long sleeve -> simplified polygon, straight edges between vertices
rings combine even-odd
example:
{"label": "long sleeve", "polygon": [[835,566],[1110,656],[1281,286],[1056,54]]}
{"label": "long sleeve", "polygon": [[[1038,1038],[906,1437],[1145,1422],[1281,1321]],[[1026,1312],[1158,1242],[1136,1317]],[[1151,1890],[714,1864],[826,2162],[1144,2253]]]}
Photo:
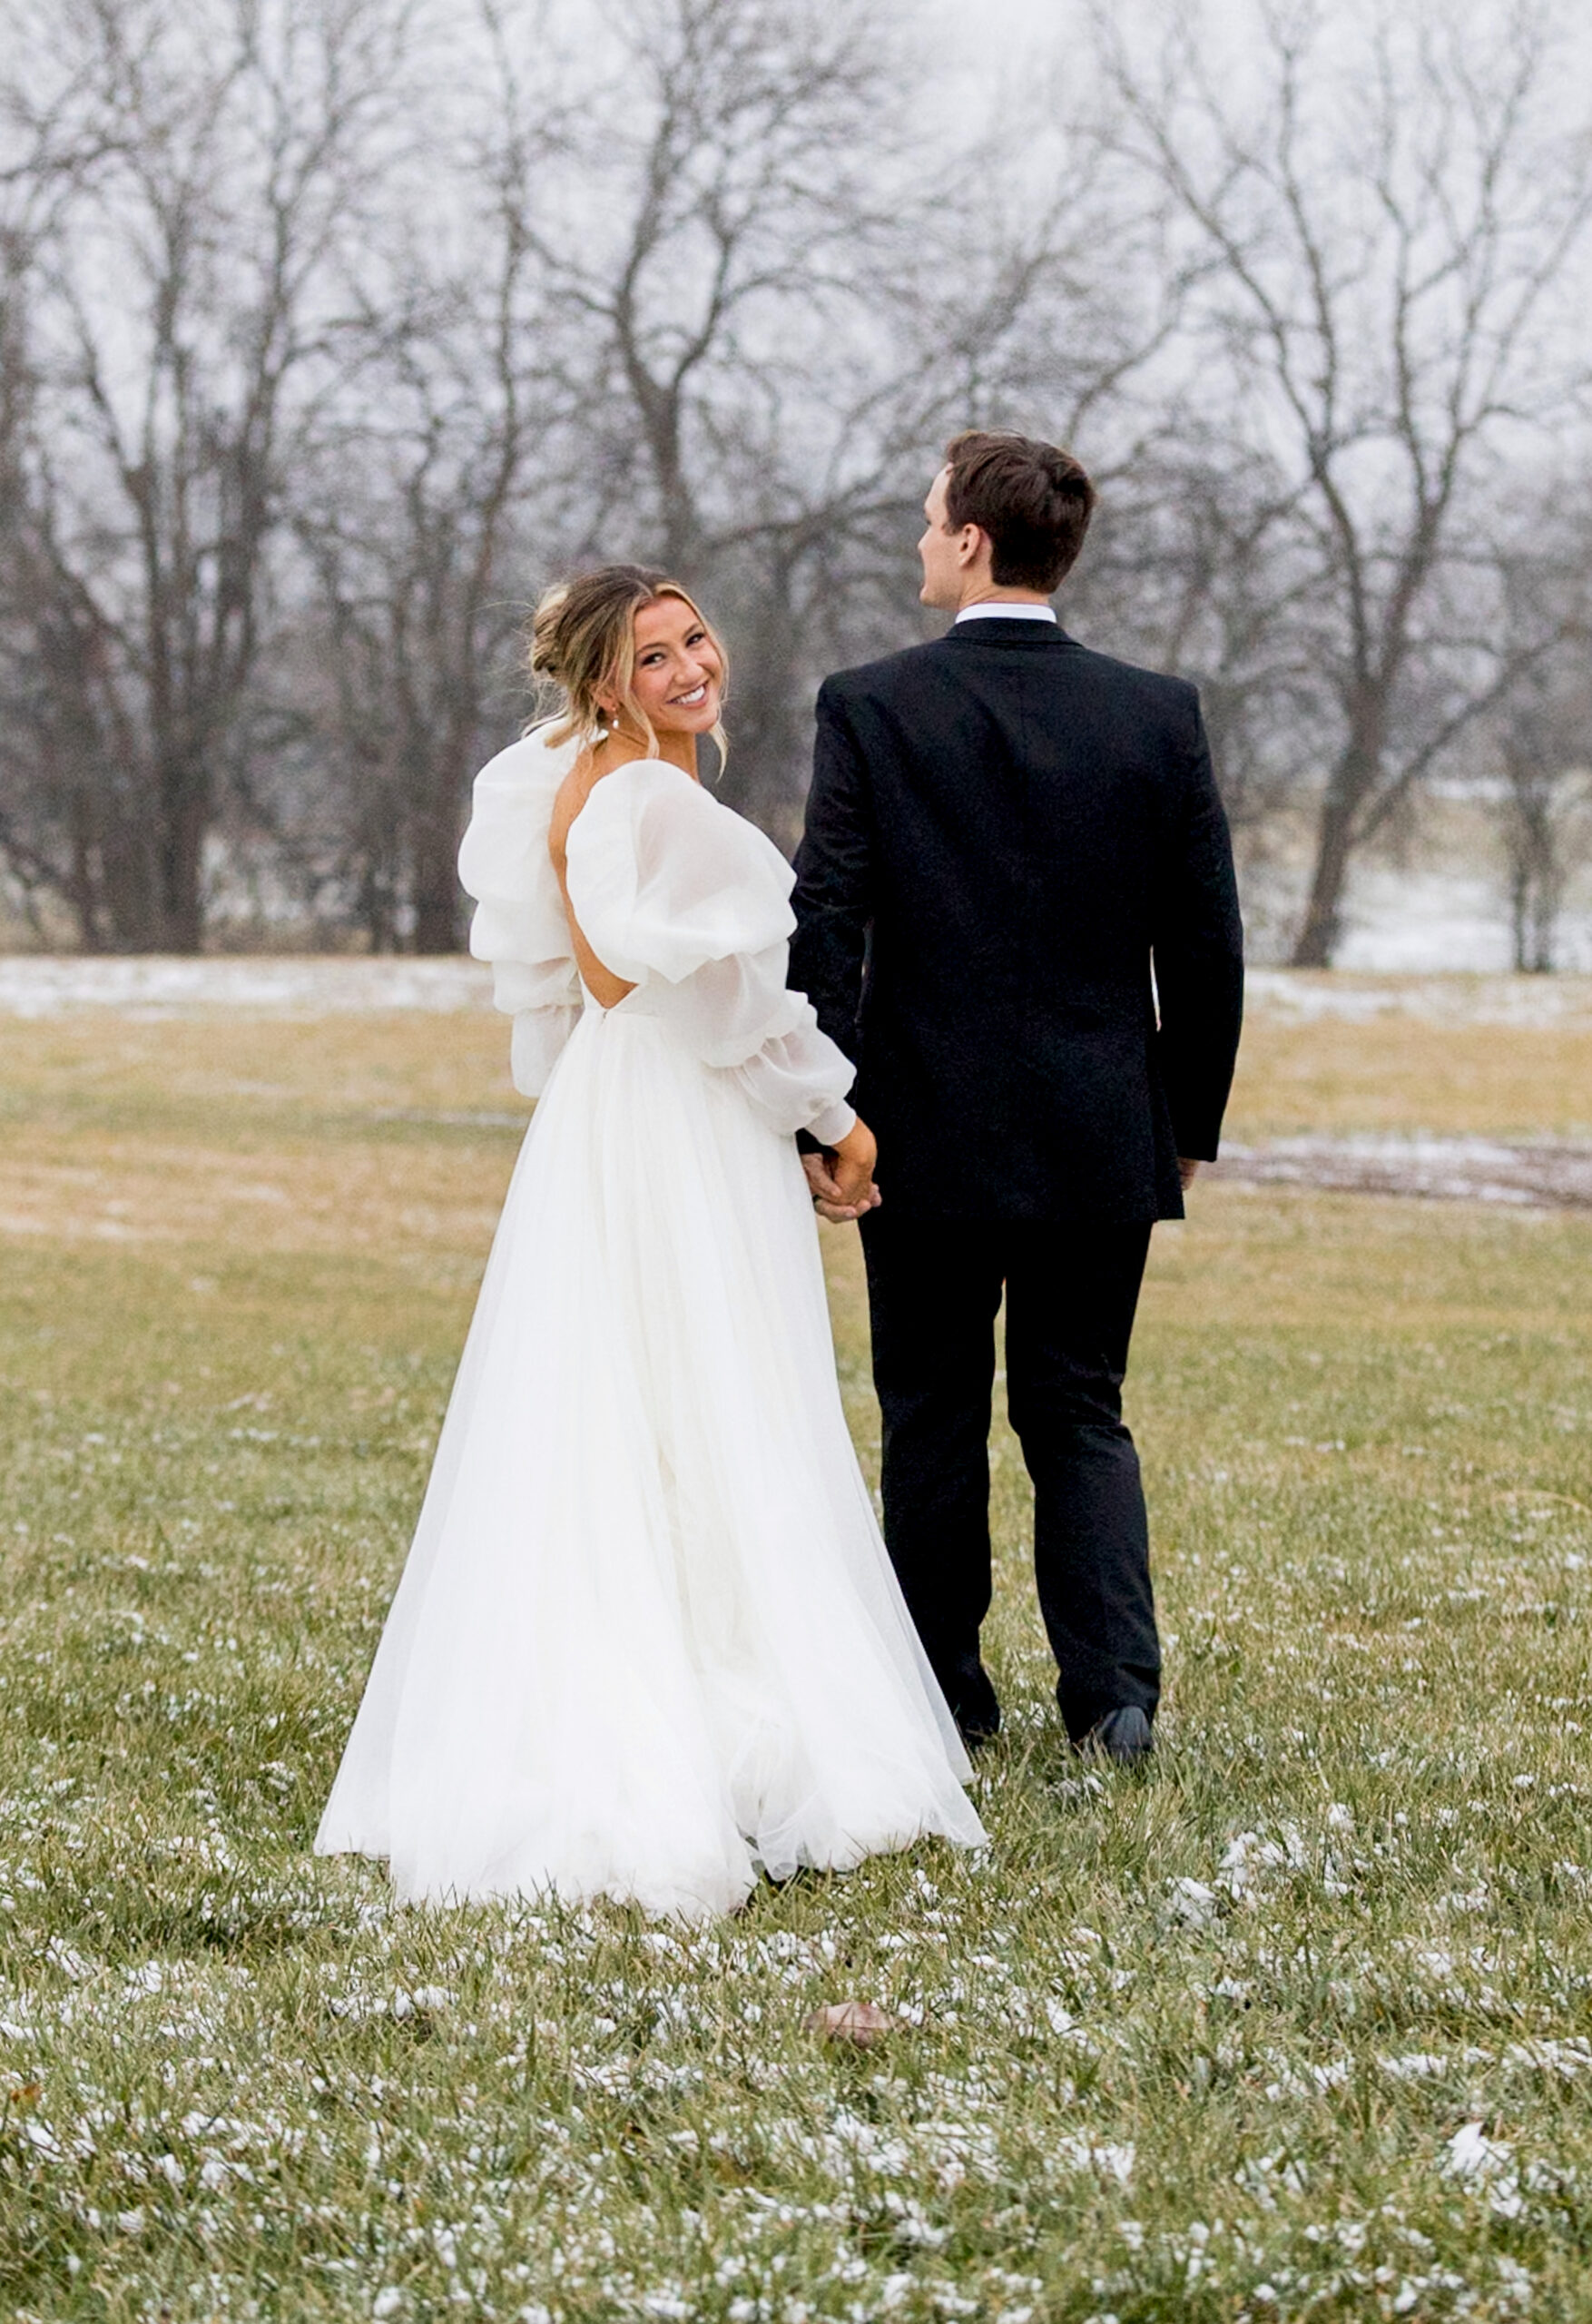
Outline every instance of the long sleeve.
{"label": "long sleeve", "polygon": [[1194,1159],[1214,1159],[1236,1059],[1243,1013],[1243,932],[1230,836],[1196,698],[1179,812],[1170,832],[1157,882],[1151,940],[1160,1011],[1159,1061],[1179,1155]]}
{"label": "long sleeve", "polygon": [[575,916],[595,952],[613,973],[642,989],[636,1006],[665,1021],[707,1066],[733,1077],[772,1128],[785,1135],[806,1128],[827,1143],[845,1135],[856,1117],[845,1100],[854,1074],[848,1058],[821,1032],[806,997],[787,988],[791,872],[771,842],[678,770],[661,761],[634,762],[603,778],[570,831],[566,872]]}
{"label": "long sleeve", "polygon": [[515,1087],[526,1096],[539,1097],[582,1011],[581,991],[567,923],[547,847],[554,798],[574,755],[572,747],[548,749],[536,731],[496,756],[476,779],[472,816],[458,855],[461,884],[477,902],[470,931],[470,952],[493,966],[495,1006],[512,1017],[511,1070]]}
{"label": "long sleeve", "polygon": [[874,910],[872,830],[863,763],[832,681],[827,681],[818,694],[814,766],[802,841],[797,854],[794,906],[797,925],[791,952],[791,982],[811,998],[821,1029],[845,1050],[854,1051],[868,931]]}

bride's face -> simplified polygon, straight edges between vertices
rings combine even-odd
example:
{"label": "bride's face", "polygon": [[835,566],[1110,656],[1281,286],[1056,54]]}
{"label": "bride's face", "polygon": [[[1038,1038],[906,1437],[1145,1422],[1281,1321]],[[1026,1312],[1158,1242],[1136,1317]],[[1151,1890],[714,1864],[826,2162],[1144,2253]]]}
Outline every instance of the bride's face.
{"label": "bride's face", "polygon": [[705,625],[692,607],[674,597],[664,597],[640,608],[634,617],[635,655],[633,690],[659,735],[671,732],[699,735],[712,733],[720,717],[723,673],[722,661]]}

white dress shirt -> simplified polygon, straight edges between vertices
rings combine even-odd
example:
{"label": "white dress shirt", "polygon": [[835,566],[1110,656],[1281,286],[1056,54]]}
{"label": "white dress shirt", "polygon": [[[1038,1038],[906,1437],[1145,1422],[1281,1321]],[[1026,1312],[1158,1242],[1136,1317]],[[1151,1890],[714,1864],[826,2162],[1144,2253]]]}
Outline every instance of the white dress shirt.
{"label": "white dress shirt", "polygon": [[1002,618],[1057,623],[1057,616],[1051,606],[1023,602],[982,601],[961,608],[955,618],[957,624],[980,618]]}

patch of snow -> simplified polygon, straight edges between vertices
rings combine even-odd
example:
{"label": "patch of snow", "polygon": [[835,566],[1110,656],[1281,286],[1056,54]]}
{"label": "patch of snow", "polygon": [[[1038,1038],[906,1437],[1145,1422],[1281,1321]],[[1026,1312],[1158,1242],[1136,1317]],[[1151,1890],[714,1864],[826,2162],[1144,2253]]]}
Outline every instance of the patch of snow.
{"label": "patch of snow", "polygon": [[1055,2159],[1059,2168],[1077,2171],[1093,2171],[1102,2177],[1114,2179],[1120,2184],[1126,2185],[1133,2176],[1137,2153],[1134,2143],[1098,2142],[1086,2135],[1063,2134],[1055,2150]]}
{"label": "patch of snow", "polygon": [[1519,2176],[1509,2144],[1489,2138],[1481,2122],[1473,2121],[1463,2125],[1450,2141],[1442,2167],[1444,2174],[1485,2194],[1494,2213],[1506,2218],[1518,2217],[1524,2207]]}
{"label": "patch of snow", "polygon": [[[221,957],[0,955],[0,1016],[44,1019],[83,1009],[108,1009],[139,1019],[164,1019],[216,1009],[301,1018],[388,1012],[457,1013],[491,1008],[492,970],[468,957],[224,956]],[[1437,1023],[1555,1027],[1592,1022],[1592,975],[1533,977],[1506,973],[1371,974],[1339,968],[1322,972],[1258,967],[1248,971],[1247,1005],[1251,1015],[1286,1022],[1363,1021],[1392,1015]]]}
{"label": "patch of snow", "polygon": [[1418,2081],[1440,2077],[1450,2072],[1450,2062],[1444,2054],[1435,2053],[1414,2052],[1406,2053],[1379,2057],[1377,2062],[1381,2071],[1393,2079],[1400,2081]]}
{"label": "patch of snow", "polygon": [[1314,1187],[1532,1207],[1592,1207],[1592,1144],[1575,1140],[1502,1141],[1473,1137],[1405,1136],[1368,1133],[1346,1136],[1306,1135],[1253,1146],[1224,1145],[1213,1176],[1250,1184],[1290,1184]]}
{"label": "patch of snow", "polygon": [[1557,1028],[1592,1022],[1592,978],[1585,975],[1447,974],[1371,978],[1339,968],[1320,972],[1253,967],[1246,976],[1246,1009],[1251,1015],[1286,1022],[1333,1020],[1361,1023],[1389,1016],[1449,1025],[1503,1025],[1524,1028]]}
{"label": "patch of snow", "polygon": [[1173,1879],[1170,1885],[1168,1902],[1172,1915],[1191,1927],[1203,1928],[1212,1926],[1220,1916],[1221,1902],[1214,1888],[1190,1876]]}
{"label": "patch of snow", "polygon": [[1565,2039],[1541,2038],[1512,2043],[1504,2051],[1502,2063],[1507,2066],[1523,2068],[1549,2073],[1568,2080],[1592,2070],[1592,2045],[1584,2038],[1575,2037]]}
{"label": "patch of snow", "polygon": [[136,1018],[179,1017],[211,1008],[298,1017],[408,1011],[455,1013],[491,1007],[492,976],[489,967],[461,955],[437,958],[74,956],[17,955],[0,957],[0,1014],[36,1019],[85,1008],[113,1009]]}
{"label": "patch of snow", "polygon": [[[1486,974],[1508,971],[1514,958],[1510,918],[1501,877],[1459,868],[1405,871],[1389,863],[1361,862],[1352,869],[1342,904],[1337,965],[1342,970],[1381,972],[1465,972]],[[1303,913],[1304,891],[1297,874],[1281,875],[1274,870],[1243,881],[1244,906],[1260,946],[1284,946]],[[1583,971],[1592,969],[1592,915],[1582,879],[1559,916],[1555,953],[1562,969]]]}
{"label": "patch of snow", "polygon": [[1383,970],[1461,969],[1484,971],[1508,970],[1512,952],[1508,918],[1497,884],[1488,879],[1437,872],[1411,873],[1369,865],[1358,871],[1351,883],[1338,960],[1341,968]]}

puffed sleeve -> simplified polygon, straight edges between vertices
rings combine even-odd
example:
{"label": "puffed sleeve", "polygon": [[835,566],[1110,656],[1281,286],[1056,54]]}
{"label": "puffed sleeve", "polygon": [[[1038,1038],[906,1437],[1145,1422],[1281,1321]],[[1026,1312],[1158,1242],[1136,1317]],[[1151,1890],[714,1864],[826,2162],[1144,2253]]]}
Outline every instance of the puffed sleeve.
{"label": "puffed sleeve", "polygon": [[472,816],[459,851],[460,882],[477,903],[470,931],[470,952],[493,965],[495,1006],[512,1017],[511,1072],[515,1087],[526,1096],[539,1096],[582,1011],[581,990],[563,901],[547,848],[555,796],[575,754],[574,743],[548,748],[539,728],[497,754],[476,778]]}
{"label": "puffed sleeve", "polygon": [[772,1128],[783,1135],[808,1128],[825,1145],[844,1137],[856,1118],[846,1098],[855,1070],[836,1045],[821,1032],[805,996],[787,990],[792,872],[771,841],[678,769],[663,761],[644,761],[617,769],[596,784],[568,834],[566,872],[575,915],[596,955],[615,976],[646,989],[646,1009],[668,1021],[706,1065],[732,1076]]}

